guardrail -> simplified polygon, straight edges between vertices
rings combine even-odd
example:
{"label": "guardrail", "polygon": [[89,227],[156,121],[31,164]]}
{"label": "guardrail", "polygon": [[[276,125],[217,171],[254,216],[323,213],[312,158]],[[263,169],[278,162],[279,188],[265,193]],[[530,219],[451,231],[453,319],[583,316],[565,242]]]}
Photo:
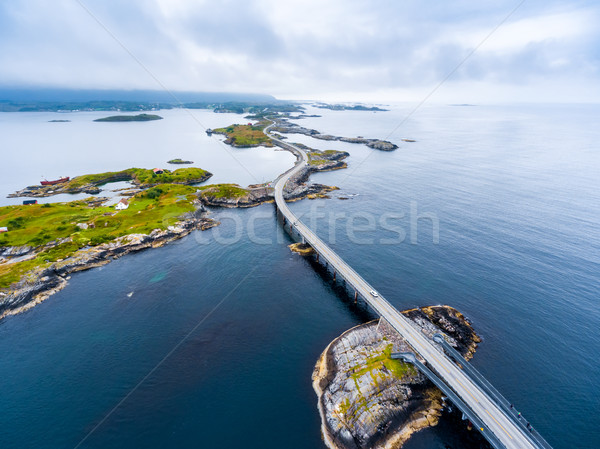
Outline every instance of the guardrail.
{"label": "guardrail", "polygon": [[433,341],[440,344],[450,357],[458,364],[462,367],[463,371],[467,373],[473,381],[474,381],[502,408],[506,415],[510,418],[518,425],[528,431],[531,436],[530,441],[539,447],[545,449],[553,449],[545,440],[530,424],[516,408],[476,369],[457,351],[448,343],[442,334],[436,333],[433,337]]}
{"label": "guardrail", "polygon": [[418,370],[422,373],[437,387],[447,396],[449,400],[455,404],[463,413],[478,429],[490,444],[496,449],[505,449],[505,447],[498,439],[495,435],[483,422],[452,389],[425,365],[416,358],[415,354],[408,352],[402,353],[392,353],[390,358],[399,359],[412,364],[416,366]]}

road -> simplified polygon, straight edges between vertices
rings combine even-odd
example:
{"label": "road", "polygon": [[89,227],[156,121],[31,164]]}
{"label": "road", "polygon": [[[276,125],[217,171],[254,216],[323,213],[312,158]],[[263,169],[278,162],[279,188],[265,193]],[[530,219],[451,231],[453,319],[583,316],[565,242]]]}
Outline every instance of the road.
{"label": "road", "polygon": [[[384,318],[412,347],[442,379],[482,421],[506,449],[523,449],[538,448],[527,431],[516,425],[491,398],[479,387],[443,352],[438,349],[410,320],[405,317],[380,295],[374,296],[371,292],[376,291],[363,278],[293,214],[285,202],[283,194],[286,182],[303,168],[308,161],[308,157],[303,150],[293,145],[269,136],[284,147],[288,147],[301,156],[295,166],[277,179],[274,189],[276,205],[281,213],[295,228],[313,248],[335,271],[338,277],[342,277],[372,308],[379,316]],[[273,124],[265,128],[265,135],[268,133]]]}

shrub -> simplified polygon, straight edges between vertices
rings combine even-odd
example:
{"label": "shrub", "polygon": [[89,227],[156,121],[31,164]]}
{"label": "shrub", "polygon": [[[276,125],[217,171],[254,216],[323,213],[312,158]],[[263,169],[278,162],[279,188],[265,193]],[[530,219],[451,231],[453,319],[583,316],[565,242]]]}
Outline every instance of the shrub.
{"label": "shrub", "polygon": [[163,190],[159,187],[153,187],[149,189],[145,192],[145,197],[151,199],[156,199],[160,197],[163,193]]}

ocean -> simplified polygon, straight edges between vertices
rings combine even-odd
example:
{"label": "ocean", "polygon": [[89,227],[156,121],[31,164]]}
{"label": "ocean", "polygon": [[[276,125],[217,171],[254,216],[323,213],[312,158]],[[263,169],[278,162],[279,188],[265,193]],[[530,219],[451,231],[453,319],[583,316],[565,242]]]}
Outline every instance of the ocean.
{"label": "ocean", "polygon": [[[309,107],[306,112],[323,116],[298,120],[300,125],[335,135],[389,139],[401,147],[394,152],[381,152],[357,145],[289,134],[289,140],[317,148],[349,151],[348,169],[312,175],[312,181],[341,187],[328,199],[295,201],[290,207],[398,309],[445,303],[465,313],[483,340],[472,362],[524,415],[554,448],[594,448],[600,440],[598,386],[600,382],[600,338],[595,332],[600,326],[600,195],[598,123],[599,105],[424,106],[407,119],[413,105],[397,104],[388,112],[330,111]],[[329,277],[286,247],[291,241],[278,225],[272,204],[244,210],[211,210],[222,226],[191,235],[164,247],[125,256],[101,268],[73,275],[68,287],[26,313],[0,320],[0,408],[3,412],[2,448],[202,447],[321,448],[320,422],[310,378],[317,358],[331,340],[349,328],[375,317],[361,304],[355,305]],[[203,128],[247,122],[241,115],[174,110],[158,112],[165,120],[140,123],[93,123],[106,113],[0,113],[0,144],[4,150],[2,196],[46,177],[164,165],[169,158],[182,157],[215,174],[207,183],[230,181],[244,185],[273,179],[293,163],[291,154],[270,149],[234,150],[205,135]],[[443,424],[414,435],[406,449],[465,448],[451,426]],[[48,123],[53,119],[70,119],[70,123]],[[17,202],[2,198],[3,205]]]}

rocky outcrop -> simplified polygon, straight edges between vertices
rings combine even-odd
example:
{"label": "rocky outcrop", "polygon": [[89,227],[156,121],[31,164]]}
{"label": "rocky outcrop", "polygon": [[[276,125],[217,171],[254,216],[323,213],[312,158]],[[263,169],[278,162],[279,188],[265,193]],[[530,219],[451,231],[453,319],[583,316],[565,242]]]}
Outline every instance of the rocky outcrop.
{"label": "rocky outcrop", "polygon": [[383,151],[393,151],[399,147],[391,142],[377,139],[369,139],[362,137],[357,137],[353,138],[349,137],[342,137],[325,134],[322,134],[318,131],[314,129],[309,129],[290,122],[286,119],[278,119],[276,126],[272,127],[270,131],[287,134],[300,134],[309,136],[317,139],[331,141],[340,141],[349,143],[364,144],[371,148]]}
{"label": "rocky outcrop", "polygon": [[[346,332],[332,342],[321,355],[313,373],[313,387],[318,397],[318,406],[322,421],[322,433],[326,445],[331,449],[399,448],[407,441],[411,434],[427,427],[436,425],[442,409],[441,392],[413,367],[390,357],[391,353],[411,350],[410,346],[383,320],[363,324]],[[442,331],[463,355],[470,358],[480,340],[464,317],[456,310],[447,306],[435,306],[408,310],[402,313],[410,318],[428,334]]]}
{"label": "rocky outcrop", "polygon": [[9,288],[0,291],[0,318],[22,312],[29,309],[66,286],[70,274],[106,264],[113,260],[131,252],[139,251],[148,248],[156,248],[187,235],[195,229],[205,230],[215,226],[220,223],[208,218],[197,218],[197,214],[191,213],[185,220],[170,226],[165,230],[155,229],[149,234],[133,234],[124,236],[100,245],[79,250],[70,257],[53,263],[49,266],[32,271],[23,276],[20,281]]}
{"label": "rocky outcrop", "polygon": [[289,247],[291,251],[299,254],[303,256],[307,256],[311,255],[315,253],[314,249],[308,244],[306,243],[302,243],[298,242],[300,243],[294,243],[287,246]]}
{"label": "rocky outcrop", "polygon": [[[255,207],[266,202],[271,202],[274,200],[272,192],[272,188],[254,186],[252,189],[249,185],[249,189],[243,189],[247,193],[242,196],[219,196],[218,189],[214,188],[214,194],[210,187],[202,191],[199,197],[200,200],[204,205],[216,207],[241,208]],[[242,189],[239,185],[238,189]]]}

